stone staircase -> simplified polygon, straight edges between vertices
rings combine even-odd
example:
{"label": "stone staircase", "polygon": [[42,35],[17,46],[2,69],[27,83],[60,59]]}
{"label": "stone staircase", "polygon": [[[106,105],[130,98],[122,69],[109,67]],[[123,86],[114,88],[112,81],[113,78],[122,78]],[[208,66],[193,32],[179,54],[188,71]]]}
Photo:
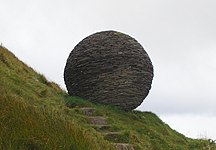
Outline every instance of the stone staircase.
{"label": "stone staircase", "polygon": [[113,144],[116,149],[117,150],[134,150],[134,148],[131,144],[127,143],[129,142],[127,138],[125,138],[125,135],[119,131],[115,131],[113,130],[111,125],[109,125],[107,121],[107,117],[101,116],[96,115],[95,113],[95,109],[90,107],[81,107],[80,109],[79,107],[79,112],[86,117],[87,121],[88,124],[93,127],[96,131],[101,133],[103,135],[104,139],[108,141]]}

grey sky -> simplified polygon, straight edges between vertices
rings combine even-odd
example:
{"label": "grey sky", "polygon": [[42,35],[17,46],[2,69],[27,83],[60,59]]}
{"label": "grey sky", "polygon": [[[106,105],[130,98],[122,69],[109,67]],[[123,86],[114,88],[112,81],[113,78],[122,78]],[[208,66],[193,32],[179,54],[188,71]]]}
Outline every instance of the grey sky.
{"label": "grey sky", "polygon": [[120,0],[90,0],[39,0],[35,1],[31,0],[0,0],[0,41],[18,57],[41,73],[45,74],[49,79],[55,81],[64,88],[63,71],[67,57],[75,45],[86,36],[99,31],[113,29],[130,35],[138,40],[143,46],[150,56],[154,65],[155,75],[152,88],[149,95],[139,109],[152,111],[160,115],[187,114],[193,114],[216,115],[216,95],[215,91],[216,87],[216,14],[216,0]]}

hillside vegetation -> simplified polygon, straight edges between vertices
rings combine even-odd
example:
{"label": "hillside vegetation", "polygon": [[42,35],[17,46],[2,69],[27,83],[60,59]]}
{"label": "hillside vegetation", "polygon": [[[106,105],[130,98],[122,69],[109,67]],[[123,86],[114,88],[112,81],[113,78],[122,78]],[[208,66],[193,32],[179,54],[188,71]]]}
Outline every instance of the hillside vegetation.
{"label": "hillside vegetation", "polygon": [[139,149],[137,150],[154,149],[156,150],[161,149],[202,149],[212,147],[213,150],[213,144],[206,140],[201,140],[191,139],[173,130],[153,113],[136,111],[130,112],[123,112],[111,106],[106,106],[95,104],[77,97],[69,97],[57,84],[48,81],[43,75],[37,73],[31,68],[19,60],[10,52],[5,47],[0,47],[0,149],[40,150],[41,149],[87,150],[100,150],[123,149],[123,147],[128,147],[128,149]]}

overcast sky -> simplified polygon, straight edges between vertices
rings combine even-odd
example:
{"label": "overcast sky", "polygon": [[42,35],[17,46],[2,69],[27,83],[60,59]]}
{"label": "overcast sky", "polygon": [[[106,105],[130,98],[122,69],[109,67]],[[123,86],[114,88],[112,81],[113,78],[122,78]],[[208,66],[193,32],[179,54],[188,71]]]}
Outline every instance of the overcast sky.
{"label": "overcast sky", "polygon": [[[216,0],[112,0],[32,0],[0,0],[0,42],[26,63],[39,72],[45,75],[48,79],[56,82],[64,89],[63,72],[67,57],[76,44],[84,38],[89,35],[99,31],[110,30],[116,30],[130,35],[139,41],[150,56],[155,69],[155,75],[150,93],[143,103],[138,109],[151,111],[157,114],[172,127],[191,137],[199,137],[198,135],[205,134],[205,136],[216,139],[216,134],[210,124],[216,126],[216,53]],[[203,120],[206,120],[204,124]]]}

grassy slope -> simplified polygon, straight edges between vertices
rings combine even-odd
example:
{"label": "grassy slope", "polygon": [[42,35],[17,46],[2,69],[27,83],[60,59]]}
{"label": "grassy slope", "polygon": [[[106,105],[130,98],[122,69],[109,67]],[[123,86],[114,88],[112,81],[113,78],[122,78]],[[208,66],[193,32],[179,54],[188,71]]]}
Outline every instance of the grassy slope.
{"label": "grassy slope", "polygon": [[[110,106],[97,105],[75,97],[70,97],[55,84],[46,80],[44,76],[37,73],[31,68],[20,61],[11,53],[6,49],[0,46],[0,149],[60,149],[93,150],[113,149],[109,141],[104,140],[102,135],[89,125],[87,123],[87,119],[81,114],[77,108],[83,106],[88,106],[96,109],[96,114],[105,116],[112,127],[113,130],[121,132],[123,136],[118,138],[132,144],[137,149],[200,149],[210,144],[207,141],[203,140],[195,140],[187,138],[183,135],[176,132],[163,122],[154,114],[150,112],[142,112],[136,111],[128,113],[118,110]],[[65,106],[65,101],[73,103],[77,105],[77,107],[70,109]]]}

